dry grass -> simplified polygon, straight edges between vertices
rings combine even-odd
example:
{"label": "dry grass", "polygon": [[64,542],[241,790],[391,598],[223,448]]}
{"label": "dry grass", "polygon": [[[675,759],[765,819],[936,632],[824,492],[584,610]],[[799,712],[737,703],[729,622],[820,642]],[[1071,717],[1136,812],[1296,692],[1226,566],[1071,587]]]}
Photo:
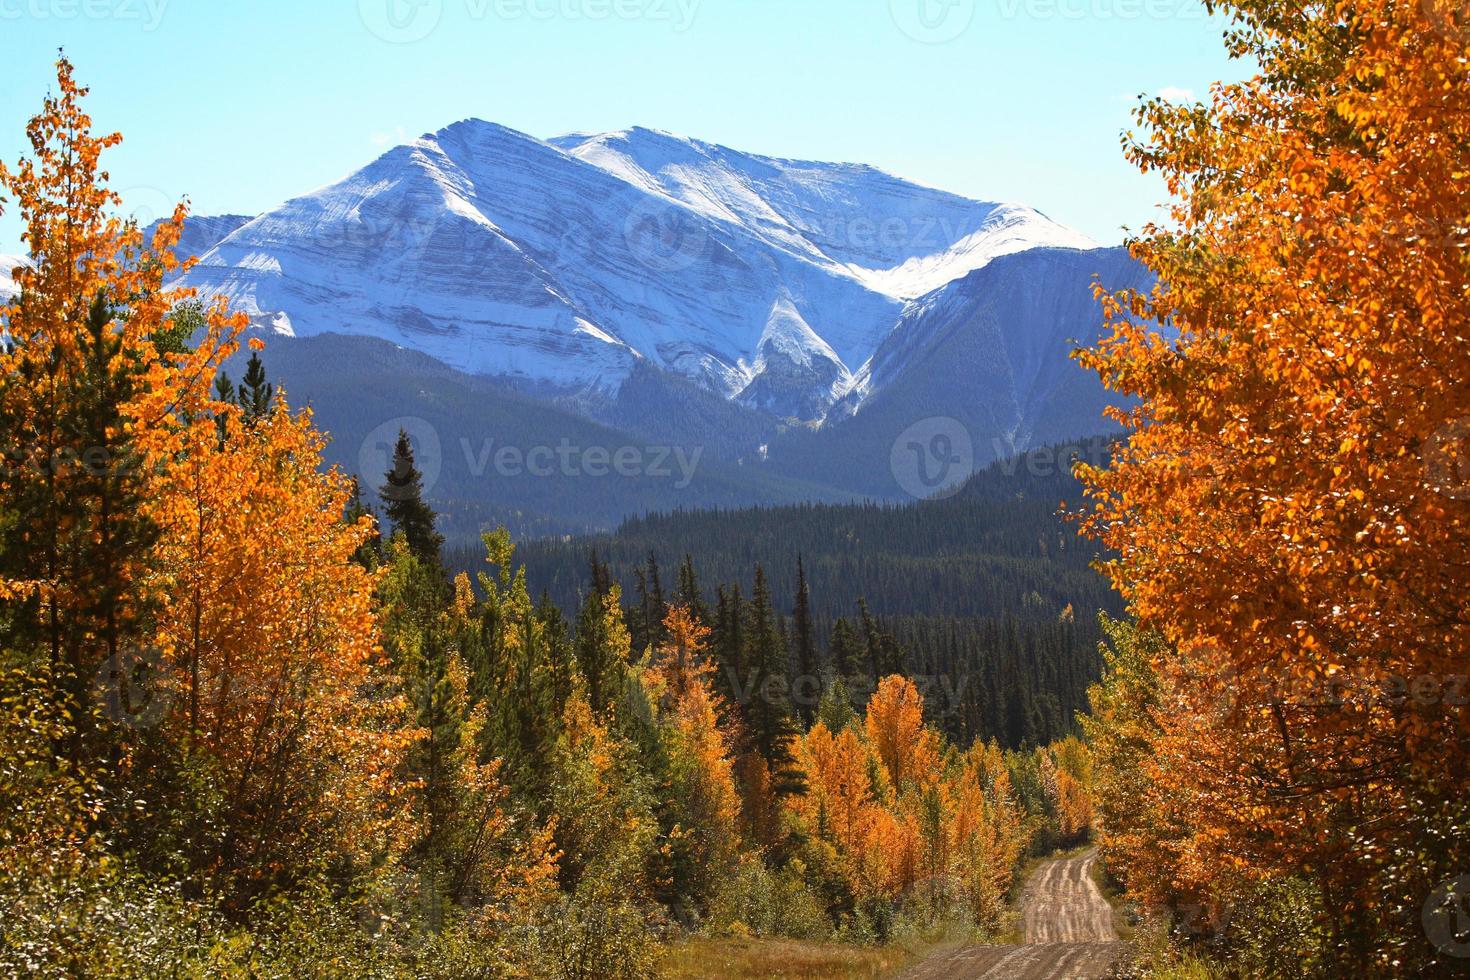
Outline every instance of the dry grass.
{"label": "dry grass", "polygon": [[678,943],[668,948],[663,963],[664,975],[675,980],[690,980],[710,978],[807,978],[811,980],[854,980],[886,976],[914,960],[913,954],[899,947],[864,948],[846,945],[774,939],[729,938],[725,939],[696,939]]}

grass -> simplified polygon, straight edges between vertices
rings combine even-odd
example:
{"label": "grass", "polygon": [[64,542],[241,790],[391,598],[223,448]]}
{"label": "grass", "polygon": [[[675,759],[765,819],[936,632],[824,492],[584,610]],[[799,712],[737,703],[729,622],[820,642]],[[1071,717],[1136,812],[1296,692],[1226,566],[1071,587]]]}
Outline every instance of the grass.
{"label": "grass", "polygon": [[1117,881],[1108,872],[1101,857],[1090,869],[1091,878],[1099,891],[1112,908],[1112,920],[1114,928],[1120,939],[1127,941],[1134,938],[1135,928],[1133,924],[1134,912],[1132,904],[1126,897]]}
{"label": "grass", "polygon": [[809,978],[813,980],[854,980],[886,976],[916,959],[908,950],[892,946],[871,948],[829,943],[816,943],[782,939],[738,938],[711,939],[699,938],[676,943],[667,950],[663,964],[664,976],[678,980],[715,977],[728,978]]}

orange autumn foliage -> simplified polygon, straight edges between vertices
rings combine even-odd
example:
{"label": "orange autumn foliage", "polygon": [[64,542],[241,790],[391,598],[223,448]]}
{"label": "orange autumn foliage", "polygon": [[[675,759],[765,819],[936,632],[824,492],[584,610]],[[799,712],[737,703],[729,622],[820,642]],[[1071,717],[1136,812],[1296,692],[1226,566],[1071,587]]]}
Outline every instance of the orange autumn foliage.
{"label": "orange autumn foliage", "polygon": [[0,412],[6,437],[6,466],[0,469],[0,496],[25,513],[5,542],[7,573],[0,573],[0,599],[35,602],[34,620],[60,690],[78,706],[88,698],[83,688],[101,664],[128,651],[157,594],[146,580],[146,530],[124,500],[137,492],[140,475],[165,462],[177,417],[203,408],[217,362],[231,352],[244,319],[228,316],[222,305],[211,306],[195,350],[165,354],[162,340],[174,330],[168,314],[187,293],[164,289],[164,277],[180,268],[171,251],[182,231],[184,207],[160,224],[149,244],[135,225],[116,216],[120,198],[107,187],[99,157],[122,140],[119,135],[94,136],[80,101],[87,91],[75,82],[69,61],[57,63],[58,90],[26,127],[33,155],[10,167],[0,162],[0,192],[16,203],[26,224],[23,239],[34,263],[13,271],[19,294],[0,310],[7,340],[0,348]]}
{"label": "orange autumn foliage", "polygon": [[[120,136],[93,136],[69,62],[58,62],[58,90],[28,127],[32,157],[0,170],[0,188],[20,206],[31,265],[15,272],[20,295],[1,310],[8,342],[0,346],[0,407],[11,465],[0,471],[0,499],[22,516],[3,546],[8,657],[40,659],[56,687],[46,694],[72,720],[64,753],[74,759],[101,760],[121,802],[108,817],[147,859],[153,846],[176,849],[164,858],[228,884],[229,901],[244,903],[271,886],[299,880],[316,860],[365,867],[395,847],[394,769],[404,738],[400,705],[380,689],[371,578],[349,559],[370,528],[342,524],[348,481],[320,468],[324,436],[285,406],[247,427],[235,406],[217,403],[210,390],[219,366],[235,349],[246,320],[218,301],[193,318],[174,319],[190,291],[167,288],[164,280],[188,266],[174,257],[186,214],[182,204],[146,244],[138,227],[122,219],[99,158]],[[136,658],[154,668],[147,715],[104,719],[91,685],[118,679],[117,663]],[[150,810],[132,802],[142,786],[154,791]]]}
{"label": "orange autumn foliage", "polygon": [[[157,479],[152,514],[161,529],[156,577],[160,594],[158,645],[165,655],[173,700],[167,724],[182,744],[206,754],[214,777],[226,788],[220,820],[231,829],[231,850],[219,859],[254,869],[287,858],[291,851],[339,841],[363,861],[396,846],[404,810],[390,804],[403,788],[393,780],[409,738],[402,697],[390,695],[377,641],[372,576],[350,559],[372,530],[369,517],[349,526],[341,518],[351,487],[345,475],[321,468],[324,438],[312,425],[309,412],[292,413],[281,395],[274,411],[247,426],[234,405],[212,405],[214,418],[202,415],[180,425],[174,436],[170,464]],[[215,419],[225,419],[223,447]]]}
{"label": "orange autumn foliage", "polygon": [[938,734],[923,724],[923,699],[911,681],[895,675],[882,680],[861,727],[850,726],[835,735],[819,720],[798,744],[798,757],[808,777],[808,793],[787,803],[807,831],[832,843],[840,859],[840,872],[855,896],[928,902],[961,901],[978,924],[993,925],[1003,916],[1007,891],[1027,837],[1000,748],[976,745],[966,752],[942,752]]}
{"label": "orange autumn foliage", "polygon": [[714,669],[706,655],[706,639],[710,632],[685,606],[671,606],[664,620],[668,640],[653,652],[652,661],[643,673],[643,681],[666,726],[673,804],[680,820],[682,872],[694,881],[689,887],[703,897],[712,893],[739,856],[741,801],[737,790],[731,739],[719,722],[724,706],[710,679]]}
{"label": "orange autumn foliage", "polygon": [[865,722],[868,737],[884,766],[891,784],[898,789],[907,788],[910,784],[927,785],[938,776],[938,739],[933,731],[925,727],[923,720],[923,699],[911,681],[898,675],[892,675],[881,680],[868,706]]}
{"label": "orange autumn foliage", "polygon": [[1296,4],[1250,0],[1227,5],[1241,25],[1231,43],[1261,67],[1247,82],[1216,85],[1206,106],[1148,102],[1139,113],[1149,135],[1129,149],[1135,164],[1164,176],[1175,198],[1171,229],[1150,227],[1132,250],[1161,280],[1153,292],[1103,297],[1112,334],[1080,359],[1138,405],[1114,414],[1131,436],[1108,469],[1082,468],[1092,503],[1083,527],[1119,554],[1107,570],[1143,624],[1163,636],[1149,777],[1190,825],[1178,851],[1177,885],[1219,894],[1266,877],[1305,876],[1321,895],[1334,958],[1396,972],[1433,957],[1417,918],[1428,891],[1465,870],[1466,781],[1470,768],[1470,713],[1456,692],[1470,660],[1470,480],[1470,41],[1451,3],[1392,0]]}

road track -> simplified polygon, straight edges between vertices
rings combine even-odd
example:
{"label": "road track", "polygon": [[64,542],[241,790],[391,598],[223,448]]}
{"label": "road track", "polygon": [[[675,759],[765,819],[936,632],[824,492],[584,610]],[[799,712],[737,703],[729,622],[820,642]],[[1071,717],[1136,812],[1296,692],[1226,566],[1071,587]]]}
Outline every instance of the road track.
{"label": "road track", "polygon": [[972,945],[928,958],[900,975],[901,980],[1048,980],[1105,978],[1127,949],[1112,928],[1112,909],[1093,881],[1090,872],[1098,859],[1095,850],[1046,862],[1037,869],[1024,888],[1021,900],[1024,944],[1001,946]]}

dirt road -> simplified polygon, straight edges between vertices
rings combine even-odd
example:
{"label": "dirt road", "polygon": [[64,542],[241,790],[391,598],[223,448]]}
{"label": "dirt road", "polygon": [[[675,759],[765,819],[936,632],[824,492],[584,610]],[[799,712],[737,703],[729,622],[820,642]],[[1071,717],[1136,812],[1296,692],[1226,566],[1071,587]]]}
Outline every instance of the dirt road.
{"label": "dirt road", "polygon": [[904,980],[1057,980],[1061,978],[1103,978],[1125,949],[1112,927],[1112,910],[1092,880],[1090,872],[1097,859],[1094,851],[1076,856],[1047,862],[1034,873],[1023,892],[1022,910],[1024,945],[967,947],[927,959],[901,975]]}

